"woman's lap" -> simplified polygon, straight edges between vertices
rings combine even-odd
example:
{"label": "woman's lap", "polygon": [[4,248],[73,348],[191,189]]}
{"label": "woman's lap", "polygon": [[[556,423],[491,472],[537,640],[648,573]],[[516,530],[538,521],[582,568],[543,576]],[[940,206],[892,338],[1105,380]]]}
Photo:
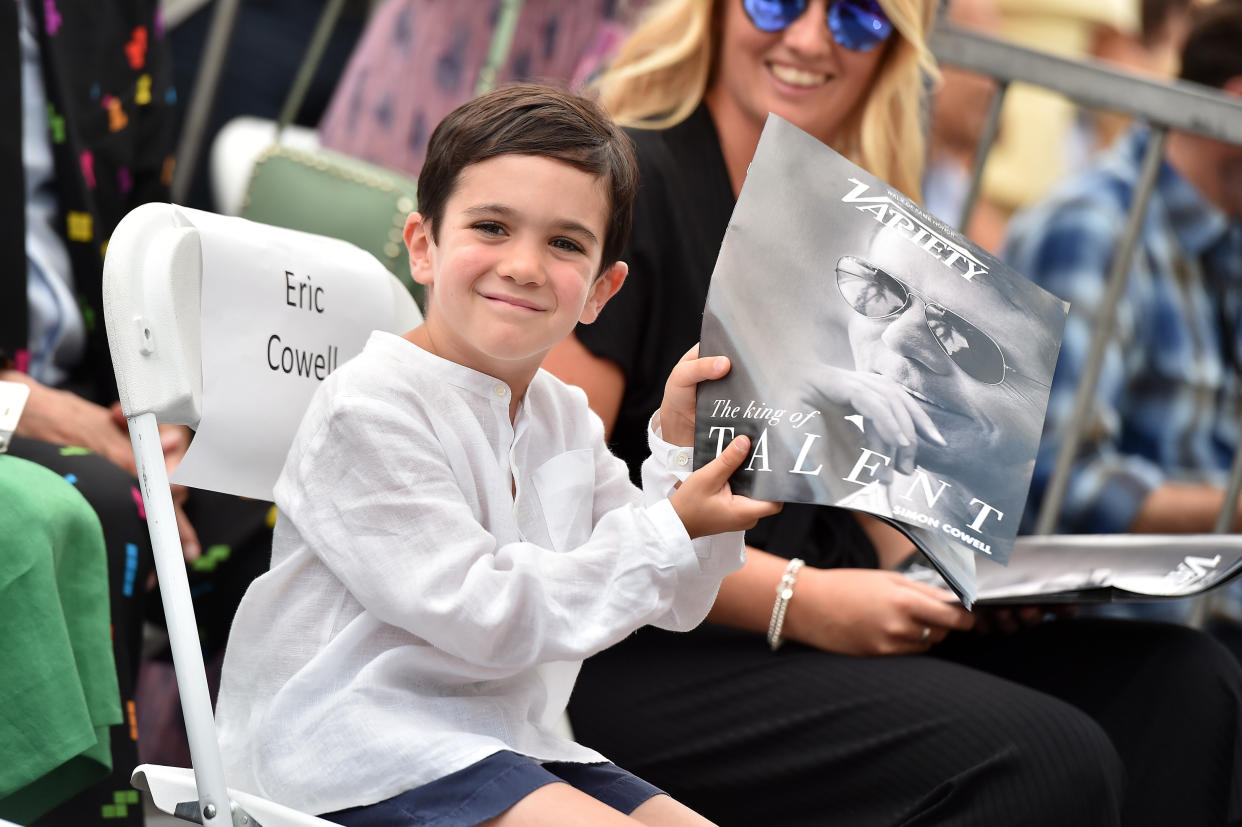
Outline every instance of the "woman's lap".
{"label": "woman's lap", "polygon": [[[823,653],[791,645],[774,654],[767,651],[760,635],[707,626],[682,637],[651,630],[587,662],[575,691],[570,714],[578,738],[719,823],[821,823],[826,816],[850,824],[1116,824],[1123,783],[1119,750],[1130,777],[1126,824],[1161,823],[1137,806],[1162,795],[1181,806],[1179,823],[1222,823],[1230,772],[1238,760],[1237,665],[1218,658],[1218,648],[1186,630],[1065,621],[997,640],[968,635],[945,647],[941,656],[858,658]],[[1155,768],[1171,774],[1176,763],[1179,773],[1205,772],[1191,787],[1211,803],[1191,802],[1164,786],[1147,795],[1135,785]],[[1149,719],[1170,715],[1155,699],[1181,703],[1207,686],[1211,699],[1188,728]],[[1155,736],[1176,750],[1194,745],[1200,754],[1186,758],[1151,746]],[[1177,691],[1161,687],[1159,679],[1175,668],[1183,683]],[[1192,812],[1200,804],[1216,818]]]}
{"label": "woman's lap", "polygon": [[1072,622],[1055,622],[1024,631],[1018,636],[963,636],[940,648],[938,656],[1021,684],[1072,703],[1101,725],[1120,754],[1126,769],[1124,824],[1242,824],[1242,665],[1212,637],[1186,627],[1130,620],[1087,619]]}

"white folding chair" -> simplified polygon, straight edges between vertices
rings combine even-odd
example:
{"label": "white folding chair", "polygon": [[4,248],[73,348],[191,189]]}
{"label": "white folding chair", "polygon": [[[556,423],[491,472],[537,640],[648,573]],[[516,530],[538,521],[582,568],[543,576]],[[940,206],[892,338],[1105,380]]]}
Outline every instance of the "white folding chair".
{"label": "white folding chair", "polygon": [[[200,290],[214,274],[204,271],[202,250],[207,229],[262,227],[238,218],[223,219],[167,204],[147,204],[126,215],[111,238],[105,260],[103,294],[106,324],[122,408],[128,421],[148,523],[189,742],[193,770],[145,765],[136,768],[131,779],[135,787],[149,792],[158,808],[183,819],[209,825],[328,825],[322,820],[226,786],[194,615],[157,424],[170,423],[198,427],[202,417],[203,367],[200,334]],[[391,290],[391,304],[365,328],[404,332],[422,320],[412,296],[379,262],[368,256],[357,278]],[[343,242],[298,233],[298,247],[339,249]],[[301,416],[301,409],[278,438],[286,450]],[[263,233],[287,234],[293,231],[263,227]],[[341,352],[342,362],[354,354]]]}

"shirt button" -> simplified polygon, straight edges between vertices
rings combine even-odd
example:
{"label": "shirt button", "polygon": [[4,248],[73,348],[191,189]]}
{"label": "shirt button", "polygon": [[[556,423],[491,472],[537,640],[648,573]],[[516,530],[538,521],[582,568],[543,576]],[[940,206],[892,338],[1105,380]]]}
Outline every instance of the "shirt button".
{"label": "shirt button", "polygon": [[503,385],[498,384],[494,388],[494,392],[497,397],[502,398],[508,395],[508,389]]}
{"label": "shirt button", "polygon": [[684,454],[678,454],[675,461],[676,465],[684,467],[689,464],[689,457]]}

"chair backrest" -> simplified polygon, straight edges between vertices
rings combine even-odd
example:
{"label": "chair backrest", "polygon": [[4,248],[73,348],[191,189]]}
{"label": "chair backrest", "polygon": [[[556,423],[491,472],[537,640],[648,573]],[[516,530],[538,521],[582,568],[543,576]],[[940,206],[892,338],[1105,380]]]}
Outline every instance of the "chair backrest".
{"label": "chair backrest", "polygon": [[[373,329],[404,332],[422,320],[416,304],[400,282],[377,260],[345,242],[165,204],[147,204],[126,215],[111,238],[105,264],[104,287],[105,316],[122,409],[127,417],[153,412],[160,423],[186,424],[199,431],[185,463],[189,465],[201,443],[212,439],[242,477],[234,478],[227,464],[207,483],[189,477],[178,482],[266,499],[311,394],[326,373],[355,354]],[[268,369],[293,342],[295,325],[310,323],[316,339],[298,350],[298,357],[331,342],[325,369],[313,370],[313,376]],[[347,273],[347,289],[327,290],[329,299],[307,313],[295,305],[308,305],[307,284],[323,295],[329,259]],[[244,433],[208,433],[226,404],[246,418]],[[245,481],[258,453],[268,456],[267,480],[256,488]],[[203,387],[222,395],[203,419]],[[257,325],[250,346],[235,343]],[[245,390],[238,392],[234,374]]]}
{"label": "chair backrest", "polygon": [[[225,785],[207,684],[157,424],[174,422],[198,429],[183,466],[191,463],[195,451],[217,460],[205,478],[184,479],[187,484],[268,499],[275,475],[269,458],[283,460],[309,398],[326,373],[358,352],[373,329],[404,333],[422,320],[415,302],[396,277],[370,255],[342,241],[164,204],[147,204],[126,215],[112,235],[105,260],[103,294],[105,319],[122,408],[129,423],[197,784],[198,802],[190,808],[208,826],[232,824],[232,799]],[[308,323],[312,332],[328,336],[313,346],[307,338]],[[256,476],[252,463],[266,463]],[[312,346],[327,348],[312,357]]]}

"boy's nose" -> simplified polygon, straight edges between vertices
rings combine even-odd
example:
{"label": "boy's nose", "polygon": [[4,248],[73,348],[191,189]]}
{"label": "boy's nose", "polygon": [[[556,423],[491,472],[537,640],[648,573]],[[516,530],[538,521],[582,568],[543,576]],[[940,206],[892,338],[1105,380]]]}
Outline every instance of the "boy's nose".
{"label": "boy's nose", "polygon": [[505,257],[498,268],[498,272],[502,276],[520,284],[537,284],[542,282],[543,276],[543,269],[538,251],[532,249],[532,245],[522,243],[518,243],[510,246]]}
{"label": "boy's nose", "polygon": [[917,362],[937,374],[945,374],[949,369],[948,358],[935,339],[927,322],[925,302],[911,294],[908,306],[889,323],[880,337],[882,342],[893,351],[912,361]]}

